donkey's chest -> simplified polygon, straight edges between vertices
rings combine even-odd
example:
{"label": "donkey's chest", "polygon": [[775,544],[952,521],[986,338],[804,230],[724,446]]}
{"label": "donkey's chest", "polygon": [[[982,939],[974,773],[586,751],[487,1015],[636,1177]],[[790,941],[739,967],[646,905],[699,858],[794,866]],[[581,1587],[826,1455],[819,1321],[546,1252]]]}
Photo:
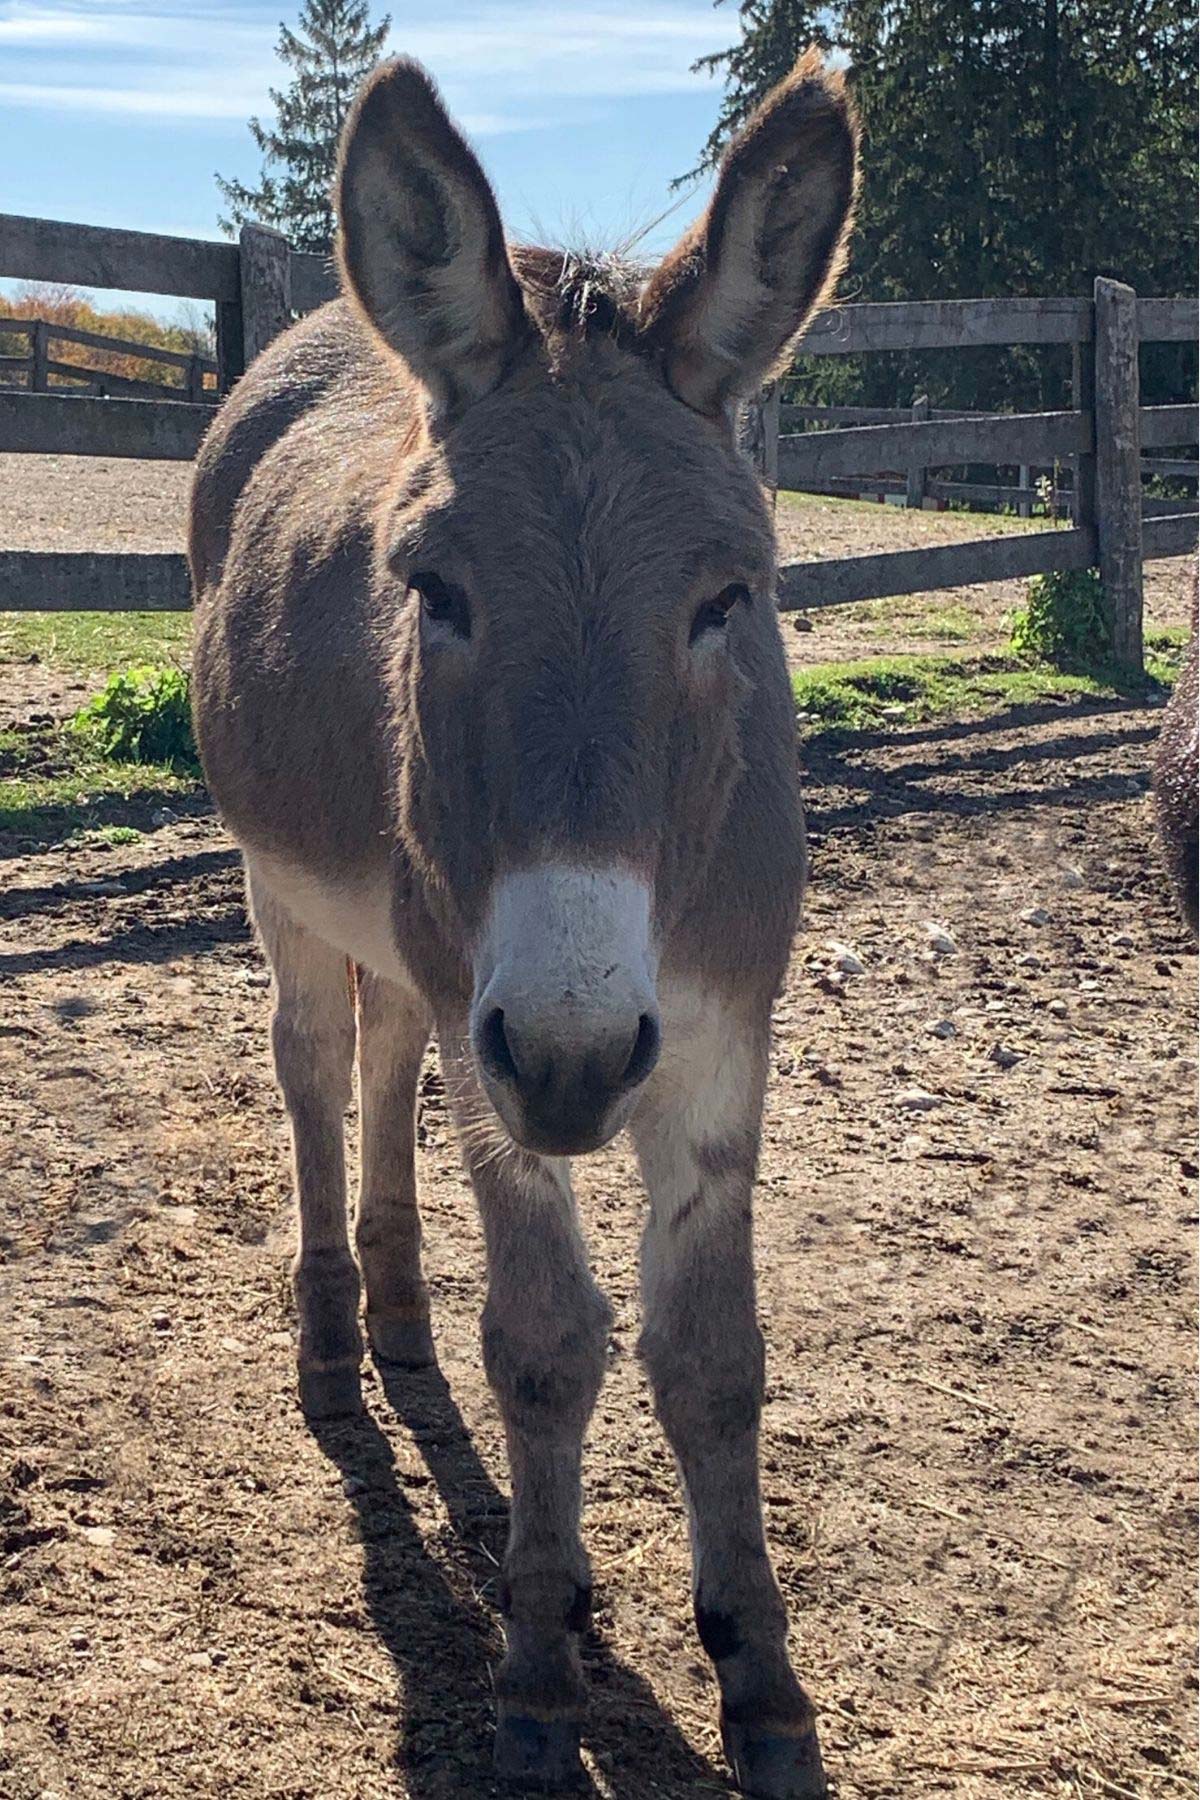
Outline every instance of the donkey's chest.
{"label": "donkey's chest", "polygon": [[245,857],[253,888],[264,887],[295,922],[358,964],[387,979],[407,987],[417,985],[394,928],[391,887],[385,866],[370,873],[355,873],[335,878],[319,875],[279,857],[256,850]]}

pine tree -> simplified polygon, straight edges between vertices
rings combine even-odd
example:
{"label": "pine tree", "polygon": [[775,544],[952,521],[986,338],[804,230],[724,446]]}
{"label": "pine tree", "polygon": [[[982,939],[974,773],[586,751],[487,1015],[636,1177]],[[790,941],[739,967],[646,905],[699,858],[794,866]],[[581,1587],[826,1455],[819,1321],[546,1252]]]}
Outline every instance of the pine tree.
{"label": "pine tree", "polygon": [[286,91],[269,90],[277,121],[272,128],[251,117],[248,126],[265,164],[257,187],[215,176],[230,214],[219,222],[230,236],[246,220],[257,220],[281,230],[296,249],[327,253],[335,230],[331,192],[340,132],[359,84],[377,62],[391,23],[386,15],[378,26],[371,26],[367,0],[304,0],[296,32],[281,23],[277,54],[294,75]]}
{"label": "pine tree", "polygon": [[[727,90],[718,125],[702,152],[702,166],[715,160],[725,139],[810,41],[822,42],[846,63],[863,124],[863,182],[844,293],[852,299],[875,300],[1032,295],[1089,295],[1095,274],[1113,274],[1147,295],[1194,292],[1197,220],[1187,198],[1195,193],[1196,71],[1191,0],[838,0],[818,10],[794,0],[744,0],[741,42],[702,65],[725,74]],[[805,373],[805,398],[838,399],[849,389],[864,403],[903,405],[917,388],[964,406],[1062,404],[1068,365],[1061,354],[1011,350],[857,358],[818,363]],[[1174,390],[1194,383],[1194,351],[1156,345],[1142,359],[1146,397],[1179,398]]]}

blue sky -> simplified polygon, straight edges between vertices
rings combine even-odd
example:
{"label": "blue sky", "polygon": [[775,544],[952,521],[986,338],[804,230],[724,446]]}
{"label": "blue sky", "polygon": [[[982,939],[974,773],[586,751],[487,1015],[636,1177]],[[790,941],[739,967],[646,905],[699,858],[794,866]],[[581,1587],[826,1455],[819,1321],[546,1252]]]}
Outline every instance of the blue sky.
{"label": "blue sky", "polygon": [[[393,0],[391,49],[417,56],[436,76],[453,111],[476,143],[513,235],[615,242],[671,206],[670,179],[691,167],[717,113],[721,84],[688,72],[696,57],[728,43],[738,24],[733,0],[718,10],[703,0]],[[284,73],[273,52],[280,20],[295,21],[297,0],[0,0],[0,211],[217,238],[216,172],[252,180],[260,165],[245,123],[251,113],[269,114],[268,88]],[[666,248],[702,201],[697,193],[646,238],[647,249]]]}

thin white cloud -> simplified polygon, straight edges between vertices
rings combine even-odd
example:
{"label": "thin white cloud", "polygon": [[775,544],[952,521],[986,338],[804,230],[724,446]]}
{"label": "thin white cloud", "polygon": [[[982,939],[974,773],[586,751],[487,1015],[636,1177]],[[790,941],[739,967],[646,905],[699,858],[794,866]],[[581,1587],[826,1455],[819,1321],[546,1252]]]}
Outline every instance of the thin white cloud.
{"label": "thin white cloud", "polygon": [[[392,35],[390,50],[416,56],[438,76],[452,105],[476,136],[561,123],[563,104],[686,91],[697,83],[689,64],[728,40],[731,23],[690,0],[604,0],[583,9],[526,0],[502,7],[474,0],[448,25],[445,6],[425,0]],[[217,3],[173,10],[169,4],[54,4],[52,0],[0,0],[0,52],[7,62],[0,98],[9,105],[117,116],[219,121],[269,111],[268,88],[286,75],[273,55],[278,23],[264,9],[251,19]],[[72,50],[81,78],[70,79]]]}

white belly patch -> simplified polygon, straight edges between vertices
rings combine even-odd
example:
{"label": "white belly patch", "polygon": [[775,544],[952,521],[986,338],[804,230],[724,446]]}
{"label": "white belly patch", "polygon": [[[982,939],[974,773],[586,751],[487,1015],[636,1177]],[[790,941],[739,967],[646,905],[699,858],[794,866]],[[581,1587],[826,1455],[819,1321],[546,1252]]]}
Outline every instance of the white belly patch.
{"label": "white belly patch", "polygon": [[399,952],[392,927],[390,886],[385,878],[329,882],[257,850],[245,857],[254,885],[266,889],[296,922],[310,931],[360,965],[389,980],[410,988],[415,986],[410,969]]}

